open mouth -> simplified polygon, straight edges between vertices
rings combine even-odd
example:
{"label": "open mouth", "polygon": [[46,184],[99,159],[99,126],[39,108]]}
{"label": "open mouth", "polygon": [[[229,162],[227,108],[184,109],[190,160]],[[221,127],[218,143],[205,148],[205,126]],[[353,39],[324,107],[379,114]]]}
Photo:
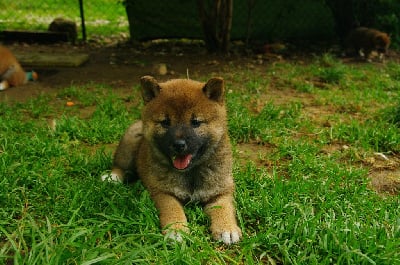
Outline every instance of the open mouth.
{"label": "open mouth", "polygon": [[189,167],[190,164],[193,156],[192,154],[188,154],[186,155],[174,156],[172,159],[173,165],[176,169],[181,170],[183,170]]}

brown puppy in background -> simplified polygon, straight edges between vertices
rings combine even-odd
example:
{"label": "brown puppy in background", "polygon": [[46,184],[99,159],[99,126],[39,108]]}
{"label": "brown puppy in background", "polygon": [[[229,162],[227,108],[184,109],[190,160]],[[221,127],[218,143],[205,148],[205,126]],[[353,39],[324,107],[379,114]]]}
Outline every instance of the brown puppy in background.
{"label": "brown puppy in background", "polygon": [[76,23],[72,20],[67,19],[60,17],[58,17],[53,20],[50,24],[48,30],[52,32],[65,33],[68,35],[68,40],[75,44],[78,35],[78,31]]}
{"label": "brown puppy in background", "polygon": [[348,36],[345,41],[345,45],[346,53],[360,54],[364,58],[369,61],[372,59],[372,52],[377,52],[380,60],[383,60],[386,53],[390,44],[390,38],[387,33],[382,32],[375,29],[368,28],[364,27],[358,27],[350,32]]}
{"label": "brown puppy in background", "polygon": [[38,76],[36,72],[33,71],[29,72],[25,72],[13,54],[9,49],[5,47],[0,45],[0,91],[4,90],[12,86],[17,86],[22,85],[28,82],[28,81],[32,81],[37,80]]}
{"label": "brown puppy in background", "polygon": [[232,154],[230,141],[228,136],[226,108],[224,102],[224,81],[220,78],[212,78],[207,83],[203,83],[187,79],[174,79],[160,84],[151,76],[141,77],[142,94],[145,104],[142,114],[142,119],[130,126],[121,140],[114,156],[113,166],[111,174],[102,176],[103,180],[117,181],[121,182],[128,176],[139,176],[145,186],[148,190],[158,210],[163,233],[178,241],[182,240],[180,231],[188,232],[187,221],[183,207],[184,203],[190,201],[198,201],[204,204],[205,211],[211,218],[211,231],[214,239],[221,240],[226,244],[238,242],[241,236],[241,231],[237,224],[234,203],[234,183],[232,173]]}

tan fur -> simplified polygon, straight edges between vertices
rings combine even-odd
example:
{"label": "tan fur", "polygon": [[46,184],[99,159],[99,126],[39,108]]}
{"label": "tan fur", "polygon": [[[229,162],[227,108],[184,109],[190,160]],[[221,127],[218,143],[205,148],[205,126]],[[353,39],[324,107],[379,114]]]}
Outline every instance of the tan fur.
{"label": "tan fur", "polygon": [[[191,201],[198,201],[204,204],[206,213],[211,217],[211,231],[214,238],[228,244],[237,242],[241,236],[241,229],[237,226],[233,196],[234,190],[234,183],[232,173],[232,152],[227,130],[226,111],[224,103],[224,87],[222,78],[214,78],[205,83],[184,79],[171,80],[164,83],[157,83],[154,78],[147,76],[142,78],[142,93],[145,104],[142,114],[142,120],[135,123],[127,130],[119,145],[115,154],[112,173],[114,180],[122,181],[128,175],[134,176],[138,175],[149,192],[159,212],[160,221],[163,232],[169,234],[173,238],[180,240],[179,231],[188,231],[186,218],[183,207],[184,202]],[[163,145],[169,146],[169,143],[157,142],[158,138],[168,135],[168,130],[172,130],[177,128],[172,137],[179,139],[184,130],[179,128],[185,128],[194,133],[186,141],[194,141],[198,138],[207,139],[205,148],[200,148],[204,154],[193,160],[192,168],[184,170],[178,170],[172,166],[171,159],[161,150]],[[171,127],[162,125],[166,116],[170,119]],[[193,119],[202,121],[199,126],[193,125]]]}
{"label": "tan fur", "polygon": [[11,86],[18,86],[27,83],[26,73],[25,72],[15,57],[9,49],[5,47],[0,45],[0,81],[5,84],[8,83],[6,86],[10,85]]}
{"label": "tan fur", "polygon": [[346,48],[346,52],[349,53],[349,52],[356,53],[363,52],[365,59],[370,60],[373,52],[377,52],[380,59],[382,59],[387,52],[388,48],[390,44],[390,38],[387,33],[382,32],[375,29],[367,28],[363,27],[359,27],[350,32],[345,42]]}

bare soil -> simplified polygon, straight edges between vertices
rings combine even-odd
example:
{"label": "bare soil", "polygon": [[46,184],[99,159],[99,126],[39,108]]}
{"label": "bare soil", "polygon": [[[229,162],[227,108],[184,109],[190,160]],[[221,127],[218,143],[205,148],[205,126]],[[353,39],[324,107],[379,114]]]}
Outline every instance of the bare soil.
{"label": "bare soil", "polygon": [[[39,80],[20,87],[12,88],[0,93],[0,100],[14,100],[23,101],[44,92],[48,93],[55,92],[59,89],[74,85],[93,83],[99,83],[115,87],[117,94],[119,90],[131,89],[133,84],[137,84],[141,76],[151,74],[161,81],[173,78],[186,76],[188,71],[191,78],[204,74],[218,73],[222,67],[231,64],[242,64],[253,63],[254,59],[237,55],[228,57],[208,54],[201,45],[191,44],[176,45],[172,44],[157,43],[150,45],[115,44],[111,45],[90,45],[72,46],[68,44],[41,45],[13,44],[7,45],[14,53],[31,53],[70,54],[87,53],[90,58],[87,63],[78,67],[33,67],[39,74]],[[163,65],[167,66],[167,74],[161,73]],[[25,70],[30,70],[32,66],[24,65]]]}
{"label": "bare soil", "polygon": [[[121,95],[129,95],[133,85],[137,85],[141,76],[151,74],[161,81],[177,77],[181,78],[189,74],[191,78],[195,79],[199,76],[223,75],[222,69],[228,69],[233,65],[244,65],[255,70],[263,71],[276,61],[282,60],[282,55],[271,53],[260,58],[252,52],[248,53],[243,47],[236,48],[230,56],[211,55],[207,53],[200,43],[193,42],[189,44],[157,43],[147,44],[135,44],[117,43],[101,44],[95,43],[77,46],[66,44],[42,45],[36,44],[9,44],[8,47],[15,52],[25,52],[64,54],[87,53],[90,59],[84,64],[78,67],[49,67],[33,68],[39,75],[39,80],[20,87],[14,87],[0,93],[0,101],[22,102],[42,94],[56,93],[60,89],[73,85],[85,85],[92,83],[108,85],[115,89],[115,93]],[[369,157],[360,159],[363,166],[369,168],[370,185],[378,192],[386,195],[390,194],[394,195],[400,193],[400,156],[396,154],[390,155],[374,154]],[[309,117],[324,126],[324,117],[337,111],[326,107],[314,106],[313,101],[313,95],[289,90],[277,90],[272,92],[267,96],[276,103],[292,101],[303,102]],[[270,169],[275,166],[262,155],[273,150],[273,146],[263,145],[256,142],[237,145],[238,157],[245,161],[253,160],[258,166]],[[285,54],[285,60],[293,59],[307,61],[313,51],[308,51],[300,55],[295,52]],[[327,147],[322,151],[328,153],[339,151],[347,147],[339,144]],[[394,52],[390,53],[391,60],[399,62],[399,56]],[[24,65],[25,70],[29,70],[31,67]]]}

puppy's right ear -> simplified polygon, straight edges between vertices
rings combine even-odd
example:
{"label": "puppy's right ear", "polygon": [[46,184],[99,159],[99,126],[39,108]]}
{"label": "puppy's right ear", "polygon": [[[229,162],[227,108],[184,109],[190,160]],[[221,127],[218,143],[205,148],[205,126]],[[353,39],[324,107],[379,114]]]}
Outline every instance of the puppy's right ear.
{"label": "puppy's right ear", "polygon": [[157,96],[160,92],[161,89],[155,78],[151,76],[144,76],[139,80],[141,80],[141,84],[142,90],[141,89],[142,95],[142,97],[145,103],[147,103]]}

